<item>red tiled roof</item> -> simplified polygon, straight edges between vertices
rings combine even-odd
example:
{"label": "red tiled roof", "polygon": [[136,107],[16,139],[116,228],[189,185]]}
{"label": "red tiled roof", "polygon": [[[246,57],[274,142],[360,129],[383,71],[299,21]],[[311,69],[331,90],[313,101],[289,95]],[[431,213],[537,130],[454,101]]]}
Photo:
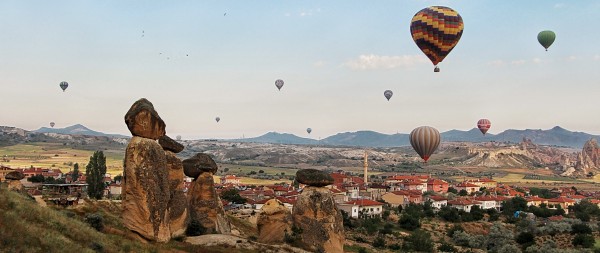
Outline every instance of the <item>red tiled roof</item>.
{"label": "red tiled roof", "polygon": [[600,200],[596,199],[590,199],[589,201],[591,202],[589,203],[598,204],[600,203]]}
{"label": "red tiled roof", "polygon": [[357,199],[355,200],[351,200],[353,201],[346,202],[346,204],[350,204],[362,206],[374,206],[383,205],[383,203],[367,199]]}
{"label": "red tiled roof", "polygon": [[557,198],[549,199],[548,202],[563,203],[573,203],[577,201],[568,198],[562,197]]}
{"label": "red tiled roof", "polygon": [[471,183],[465,182],[464,182],[457,184],[456,187],[480,187]]}
{"label": "red tiled roof", "polygon": [[472,205],[479,204],[479,202],[470,200],[468,199],[458,199],[454,200],[448,201],[448,204],[451,205]]}
{"label": "red tiled roof", "polygon": [[448,183],[442,180],[431,178],[430,178],[427,183],[429,185],[447,185]]}
{"label": "red tiled roof", "polygon": [[490,195],[486,196],[481,196],[475,197],[475,200],[480,201],[496,201],[496,198],[492,196],[488,196]]}
{"label": "red tiled roof", "polygon": [[585,196],[579,195],[573,195],[569,197],[572,199],[581,199],[579,200],[586,198]]}
{"label": "red tiled roof", "polygon": [[432,195],[433,196],[429,196],[428,198],[434,201],[439,201],[448,200],[448,199],[442,196]]}
{"label": "red tiled roof", "polygon": [[526,198],[527,203],[528,202],[535,201],[547,201],[547,199],[541,198],[537,196],[534,196]]}
{"label": "red tiled roof", "polygon": [[548,218],[549,220],[554,221],[559,221],[563,220],[564,217],[562,216],[556,215],[558,216],[552,216]]}

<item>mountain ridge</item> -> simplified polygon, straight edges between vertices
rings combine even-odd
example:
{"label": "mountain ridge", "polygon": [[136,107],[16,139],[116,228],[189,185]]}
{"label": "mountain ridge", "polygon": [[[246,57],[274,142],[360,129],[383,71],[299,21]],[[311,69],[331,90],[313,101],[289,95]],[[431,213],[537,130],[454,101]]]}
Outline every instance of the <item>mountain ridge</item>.
{"label": "mountain ridge", "polygon": [[131,138],[128,136],[117,134],[109,134],[93,130],[90,129],[81,124],[77,124],[63,128],[54,128],[42,127],[36,130],[30,131],[37,133],[55,133],[60,134],[77,135],[100,136],[110,137],[115,138]]}

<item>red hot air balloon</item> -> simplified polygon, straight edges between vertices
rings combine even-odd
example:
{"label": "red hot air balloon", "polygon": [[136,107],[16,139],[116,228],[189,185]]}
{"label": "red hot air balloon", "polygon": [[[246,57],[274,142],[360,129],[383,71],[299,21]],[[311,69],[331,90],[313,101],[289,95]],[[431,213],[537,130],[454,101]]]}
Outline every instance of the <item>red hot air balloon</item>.
{"label": "red hot air balloon", "polygon": [[435,151],[439,145],[440,141],[440,135],[438,130],[432,127],[426,126],[422,126],[414,129],[410,134],[410,141],[411,145],[415,151],[419,154],[422,159],[426,162]]}
{"label": "red hot air balloon", "polygon": [[481,132],[485,135],[490,128],[491,126],[491,122],[487,119],[481,119],[477,122],[477,126]]}

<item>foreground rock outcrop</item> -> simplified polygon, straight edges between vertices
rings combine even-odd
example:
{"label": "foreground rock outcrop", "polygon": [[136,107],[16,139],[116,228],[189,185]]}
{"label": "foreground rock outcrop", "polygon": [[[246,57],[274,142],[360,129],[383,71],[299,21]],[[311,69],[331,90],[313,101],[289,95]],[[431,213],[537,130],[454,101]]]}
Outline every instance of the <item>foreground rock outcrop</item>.
{"label": "foreground rock outcrop", "polygon": [[333,196],[329,190],[323,187],[307,186],[303,190],[293,208],[293,224],[299,232],[296,236],[298,237],[298,242],[303,248],[314,252],[343,253],[343,247],[345,239],[343,223],[341,213],[337,208]]}
{"label": "foreground rock outcrop", "polygon": [[8,190],[14,191],[18,191],[19,192],[23,190],[23,186],[20,180],[21,180],[26,177],[25,176],[22,172],[18,171],[11,171],[5,175],[5,178],[8,182]]}
{"label": "foreground rock outcrop", "polygon": [[168,172],[168,176],[170,197],[168,205],[170,224],[171,237],[176,237],[184,234],[188,223],[188,203],[184,191],[185,185],[182,161],[171,151],[165,151],[166,160]]}
{"label": "foreground rock outcrop", "polygon": [[285,207],[283,203],[276,199],[271,199],[264,204],[258,216],[257,222],[257,226],[259,234],[258,238],[258,242],[270,244],[279,244],[284,242],[285,233],[292,233],[292,216],[287,207]]}
{"label": "foreground rock outcrop", "polygon": [[600,169],[600,149],[596,140],[597,139],[589,139],[584,145],[582,151],[577,158],[577,162],[575,167],[577,171],[579,171],[583,174],[585,174],[592,171],[592,170],[596,170]]}
{"label": "foreground rock outcrop", "polygon": [[167,167],[167,163],[165,153],[159,144],[155,140],[134,136],[130,141],[126,150],[125,159],[125,168],[123,188],[124,194],[124,198],[122,202],[123,210],[122,216],[124,225],[129,229],[148,240],[160,242],[170,241],[171,235],[169,224],[168,204],[170,200],[170,192]]}
{"label": "foreground rock outcrop", "polygon": [[212,158],[205,154],[198,154],[190,159],[183,160],[184,170],[189,177],[188,169],[194,169],[194,173],[199,172],[188,192],[188,198],[190,218],[190,222],[196,222],[202,225],[205,230],[205,234],[210,233],[231,234],[231,226],[225,215],[222,203],[214,187],[213,173],[216,172],[218,167]]}
{"label": "foreground rock outcrop", "polygon": [[302,169],[297,172],[296,176],[296,180],[300,183],[305,184],[311,186],[321,187],[333,184],[334,180],[331,175],[322,171],[314,169]]}

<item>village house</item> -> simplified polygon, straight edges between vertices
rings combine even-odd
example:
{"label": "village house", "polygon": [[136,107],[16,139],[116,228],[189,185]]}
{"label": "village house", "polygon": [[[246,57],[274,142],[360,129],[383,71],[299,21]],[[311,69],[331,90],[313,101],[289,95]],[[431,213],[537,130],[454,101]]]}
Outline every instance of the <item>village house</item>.
{"label": "village house", "polygon": [[464,190],[469,194],[471,194],[480,190],[480,187],[477,185],[471,183],[465,182],[464,182],[457,184],[454,188],[458,191]]}
{"label": "village house", "polygon": [[108,187],[108,196],[111,198],[120,198],[122,193],[122,188],[121,184],[113,183],[111,183]]}
{"label": "village house", "polygon": [[62,171],[59,169],[38,168],[37,168],[29,168],[25,169],[14,169],[20,171],[25,175],[25,178],[29,178],[33,176],[40,175],[44,176],[45,177],[53,177],[54,179],[58,179],[62,177],[63,175]]}
{"label": "village house", "polygon": [[367,217],[381,217],[383,211],[383,207],[384,203],[379,202],[367,199],[357,199],[341,204],[337,205],[338,209],[343,210],[348,213],[352,218],[359,218],[361,214]]}
{"label": "village house", "polygon": [[489,196],[479,196],[474,198],[474,200],[478,201],[480,204],[478,205],[482,208],[480,209],[499,209],[499,206],[497,206],[497,202],[495,197],[491,196],[487,195]]}
{"label": "village house", "polygon": [[240,183],[240,179],[235,176],[237,175],[226,175],[220,178],[220,183],[222,184],[226,184],[239,185]]}
{"label": "village house", "polygon": [[405,206],[410,203],[421,204],[423,203],[422,192],[418,190],[400,190],[398,191],[394,191],[383,194],[381,198],[383,200],[387,203],[392,207]]}
{"label": "village house", "polygon": [[448,206],[453,207],[459,210],[462,210],[466,212],[470,212],[472,207],[475,205],[480,205],[480,202],[475,201],[467,199],[457,199],[455,200],[451,200],[447,202]]}
{"label": "village house", "polygon": [[5,180],[5,176],[9,173],[13,171],[14,171],[14,170],[8,167],[4,166],[0,166],[0,182],[4,181]]}
{"label": "village house", "polygon": [[574,200],[570,199],[563,196],[560,197],[551,199],[548,199],[548,205],[552,205],[556,207],[558,205],[563,209],[565,210],[565,213],[568,213],[568,207],[573,205],[577,202]]}
{"label": "village house", "polygon": [[446,193],[448,192],[449,184],[445,181],[437,179],[431,178],[427,181],[427,191],[431,192],[442,193]]}
{"label": "village house", "polygon": [[487,178],[478,178],[480,179],[468,180],[465,182],[471,183],[480,187],[482,188],[486,187],[485,188],[489,189],[497,187],[497,182],[491,179]]}
{"label": "village house", "polygon": [[437,209],[441,209],[442,207],[447,205],[448,201],[448,199],[442,196],[432,195],[427,197],[428,201],[431,201],[431,204],[433,208]]}
{"label": "village house", "polygon": [[544,204],[548,204],[548,203],[547,199],[541,198],[537,196],[529,196],[531,197],[526,197],[525,199],[527,202],[527,206],[539,206],[544,203]]}

